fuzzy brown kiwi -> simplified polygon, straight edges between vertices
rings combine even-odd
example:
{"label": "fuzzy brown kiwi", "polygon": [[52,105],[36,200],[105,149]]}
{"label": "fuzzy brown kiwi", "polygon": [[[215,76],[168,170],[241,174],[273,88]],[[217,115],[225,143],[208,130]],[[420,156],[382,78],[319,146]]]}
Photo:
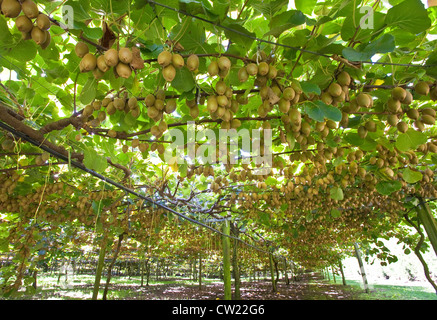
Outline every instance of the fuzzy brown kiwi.
{"label": "fuzzy brown kiwi", "polygon": [[43,50],[44,50],[50,45],[51,41],[51,35],[49,31],[48,30],[44,30],[44,31],[46,35],[46,40],[40,45]]}
{"label": "fuzzy brown kiwi", "polygon": [[177,69],[179,69],[183,67],[185,63],[183,57],[179,54],[173,54],[172,57],[172,62],[173,66]]}
{"label": "fuzzy brown kiwi", "polygon": [[425,96],[429,94],[430,88],[427,82],[423,81],[419,81],[415,86],[415,90],[417,94]]}
{"label": "fuzzy brown kiwi", "polygon": [[159,65],[162,67],[165,67],[169,65],[172,61],[172,54],[168,51],[162,51],[158,56],[157,60]]}
{"label": "fuzzy brown kiwi", "polygon": [[150,107],[154,105],[156,99],[154,95],[152,94],[148,94],[145,98],[145,100],[144,101],[147,107]]}
{"label": "fuzzy brown kiwi", "polygon": [[21,5],[23,13],[28,17],[28,18],[33,19],[37,18],[39,14],[39,10],[36,4],[31,0],[24,0]]}
{"label": "fuzzy brown kiwi", "polygon": [[404,89],[401,87],[397,87],[393,89],[391,93],[393,99],[400,101],[404,100],[405,99],[407,94],[405,89]]}
{"label": "fuzzy brown kiwi", "polygon": [[14,18],[18,17],[22,9],[22,7],[20,3],[16,0],[3,0],[3,2],[1,4],[1,12],[2,10],[4,16],[8,18]]}
{"label": "fuzzy brown kiwi", "polygon": [[220,70],[229,70],[231,67],[231,61],[225,56],[221,56],[218,60],[218,66]]}
{"label": "fuzzy brown kiwi", "polygon": [[126,64],[130,64],[132,62],[133,58],[132,50],[128,48],[121,48],[118,53],[119,57],[119,59],[122,63]]}
{"label": "fuzzy brown kiwi", "polygon": [[254,63],[250,63],[246,65],[246,69],[247,73],[251,76],[254,76],[258,74],[258,66]]}
{"label": "fuzzy brown kiwi", "polygon": [[89,54],[89,49],[88,45],[83,42],[78,42],[75,47],[75,52],[78,57],[83,58],[88,52]]}
{"label": "fuzzy brown kiwi", "polygon": [[89,53],[87,53],[82,59],[80,63],[80,71],[82,72],[86,72],[93,71],[97,66],[97,59],[93,54]]}
{"label": "fuzzy brown kiwi", "polygon": [[35,42],[36,44],[40,45],[46,41],[47,39],[47,34],[37,26],[34,26],[32,29],[31,34],[32,38]]}
{"label": "fuzzy brown kiwi", "polygon": [[328,88],[328,93],[333,97],[339,97],[343,91],[342,92],[342,87],[337,83],[332,83]]}
{"label": "fuzzy brown kiwi", "polygon": [[269,70],[269,65],[267,63],[263,61],[264,62],[260,62],[258,66],[258,74],[262,76],[266,76],[268,74]]}
{"label": "fuzzy brown kiwi", "polygon": [[226,83],[222,80],[221,80],[217,82],[216,86],[216,90],[217,94],[222,95],[224,95],[227,89],[227,87]]}
{"label": "fuzzy brown kiwi", "polygon": [[105,59],[103,55],[102,55],[97,58],[97,65],[98,69],[104,73],[108,71],[111,68],[106,64]]}
{"label": "fuzzy brown kiwi", "polygon": [[132,72],[132,71],[131,67],[127,64],[120,62],[119,62],[116,67],[116,71],[119,76],[125,79],[127,79],[131,76]]}
{"label": "fuzzy brown kiwi", "polygon": [[199,57],[197,55],[193,54],[187,58],[187,68],[191,71],[193,72],[197,70],[199,66]]}
{"label": "fuzzy brown kiwi", "polygon": [[245,67],[243,67],[239,69],[238,74],[238,78],[241,83],[243,83],[247,81],[249,76],[249,75]]}
{"label": "fuzzy brown kiwi", "polygon": [[208,66],[207,70],[209,74],[211,77],[215,76],[219,74],[219,69],[218,62],[215,60],[213,60]]}
{"label": "fuzzy brown kiwi", "polygon": [[116,49],[110,48],[112,49],[107,50],[104,54],[105,63],[110,67],[115,67],[118,65],[119,61],[118,51]]}
{"label": "fuzzy brown kiwi", "polygon": [[176,100],[172,99],[168,99],[165,106],[165,112],[168,114],[172,113],[176,110],[177,106]]}
{"label": "fuzzy brown kiwi", "polygon": [[165,67],[164,67],[162,71],[162,74],[164,78],[167,82],[172,82],[174,79],[176,75],[176,70],[174,66],[173,65],[169,65]]}
{"label": "fuzzy brown kiwi", "polygon": [[30,32],[33,28],[33,24],[31,20],[26,16],[24,15],[20,15],[22,16],[17,17],[15,21],[16,26],[19,31],[26,33]]}
{"label": "fuzzy brown kiwi", "polygon": [[350,74],[344,71],[340,73],[337,78],[337,82],[342,86],[349,86],[351,82],[351,79]]}
{"label": "fuzzy brown kiwi", "polygon": [[40,13],[42,14],[39,14],[35,21],[37,26],[41,29],[44,30],[49,30],[51,25],[50,19],[49,19],[47,15]]}
{"label": "fuzzy brown kiwi", "polygon": [[361,93],[356,96],[356,101],[358,106],[367,108],[370,106],[371,102],[371,98],[368,94],[364,93]]}

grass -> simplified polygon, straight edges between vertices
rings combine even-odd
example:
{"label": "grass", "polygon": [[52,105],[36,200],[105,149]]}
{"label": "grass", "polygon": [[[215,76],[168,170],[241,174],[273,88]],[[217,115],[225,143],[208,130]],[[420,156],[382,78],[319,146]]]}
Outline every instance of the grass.
{"label": "grass", "polygon": [[[347,280],[347,289],[351,291],[356,298],[360,300],[437,300],[437,296],[436,293],[431,291],[427,288],[415,285],[411,286],[403,285],[372,284],[369,287],[369,293],[365,293],[362,281],[352,280]],[[328,283],[344,288],[337,279],[337,283],[336,283],[331,279]]]}

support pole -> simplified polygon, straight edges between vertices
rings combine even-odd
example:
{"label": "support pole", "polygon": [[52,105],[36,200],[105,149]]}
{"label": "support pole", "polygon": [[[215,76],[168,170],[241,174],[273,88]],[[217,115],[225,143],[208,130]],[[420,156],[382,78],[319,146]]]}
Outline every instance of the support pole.
{"label": "support pole", "polygon": [[427,234],[429,240],[434,250],[436,255],[437,255],[437,223],[427,203],[424,202],[422,198],[419,198],[419,206],[416,207],[416,211],[419,219],[420,221],[423,225]]}
{"label": "support pole", "polygon": [[271,279],[272,285],[272,290],[273,292],[277,292],[277,287],[275,279],[275,271],[273,259],[273,254],[271,253],[269,254],[270,266]]}
{"label": "support pole", "polygon": [[103,236],[100,248],[98,264],[97,265],[95,279],[93,292],[92,296],[92,300],[97,300],[99,290],[100,286],[100,282],[103,268],[106,250],[106,245],[107,239],[106,235],[103,235]]}
{"label": "support pole", "polygon": [[342,282],[345,287],[346,285],[346,281],[344,273],[343,266],[341,261],[340,259],[339,266],[342,278]]}
{"label": "support pole", "polygon": [[[240,289],[240,285],[241,281],[240,278],[240,272],[238,262],[238,240],[234,238],[233,245],[233,256],[232,263],[233,267],[234,283],[234,300],[240,300],[241,298]],[[238,231],[234,228],[233,227],[233,232],[235,237],[238,238]]]}
{"label": "support pole", "polygon": [[223,226],[223,232],[224,236],[222,236],[223,250],[223,268],[224,290],[224,300],[230,300],[232,299],[231,276],[231,272],[230,267],[231,263],[230,254],[230,238],[228,237],[230,234],[230,224],[228,220],[225,220]]}
{"label": "support pole", "polygon": [[354,243],[355,251],[358,262],[360,267],[360,271],[363,279],[364,287],[366,293],[369,293],[369,291],[367,279],[363,263],[362,261],[360,252],[357,243]]}

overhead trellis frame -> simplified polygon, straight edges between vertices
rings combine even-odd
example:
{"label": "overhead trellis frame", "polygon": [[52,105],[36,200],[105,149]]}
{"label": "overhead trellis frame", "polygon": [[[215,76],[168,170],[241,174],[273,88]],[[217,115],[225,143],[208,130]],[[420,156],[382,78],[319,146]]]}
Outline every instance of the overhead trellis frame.
{"label": "overhead trellis frame", "polygon": [[15,136],[22,139],[47,152],[59,159],[67,162],[72,166],[81,170],[123,191],[127,194],[133,195],[152,204],[176,215],[192,223],[196,224],[222,236],[238,241],[258,251],[269,254],[269,251],[259,248],[244,241],[239,238],[226,234],[201,222],[200,222],[174,210],[158,202],[131,189],[126,187],[121,184],[90,169],[85,167],[84,165],[48,147],[29,137],[25,134],[0,121],[0,127]]}

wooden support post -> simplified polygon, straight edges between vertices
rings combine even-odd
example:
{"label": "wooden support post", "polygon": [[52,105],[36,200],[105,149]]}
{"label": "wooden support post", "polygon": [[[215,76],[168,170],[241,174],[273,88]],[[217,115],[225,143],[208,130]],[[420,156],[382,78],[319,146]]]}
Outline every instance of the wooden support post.
{"label": "wooden support post", "polygon": [[[232,263],[233,267],[234,283],[234,300],[241,300],[240,287],[241,282],[240,277],[240,272],[238,262],[238,240],[234,238],[233,245],[233,254]],[[233,228],[233,233],[235,237],[238,237],[238,231]]]}
{"label": "wooden support post", "polygon": [[199,253],[199,275],[198,273],[199,281],[199,290],[202,290],[202,257],[200,251]]}
{"label": "wooden support post", "polygon": [[435,252],[437,257],[437,223],[427,203],[424,202],[422,198],[419,198],[419,204],[416,208],[416,213],[417,211],[418,218],[424,227],[427,234],[429,240]]}
{"label": "wooden support post", "polygon": [[363,279],[364,288],[366,293],[369,293],[367,278],[361,256],[357,243],[354,243],[355,251],[358,262],[360,267],[360,271]]}
{"label": "wooden support post", "polygon": [[92,297],[92,300],[97,300],[99,290],[100,286],[100,282],[103,268],[106,251],[106,249],[107,237],[105,233],[103,236],[100,248],[99,257],[97,266],[96,271],[94,286]]}
{"label": "wooden support post", "polygon": [[[230,254],[230,238],[226,236],[222,236],[223,250],[223,269],[224,291],[224,300],[230,300],[232,299],[231,276],[231,272],[230,267],[231,263]],[[230,223],[227,219],[223,225],[223,234],[230,236]]]}
{"label": "wooden support post", "polygon": [[112,270],[115,263],[117,259],[118,255],[120,251],[121,245],[123,238],[124,234],[121,234],[118,239],[118,241],[115,253],[112,261],[108,268],[106,281],[103,294],[102,300],[107,300],[107,293],[109,289],[109,286],[112,275]]}
{"label": "wooden support post", "polygon": [[342,278],[342,282],[345,287],[346,285],[346,281],[344,273],[343,266],[341,260],[340,261],[339,266]]}
{"label": "wooden support post", "polygon": [[269,254],[270,266],[271,279],[272,285],[272,290],[273,292],[277,292],[277,287],[275,279],[275,271],[273,259],[273,254],[271,253]]}

